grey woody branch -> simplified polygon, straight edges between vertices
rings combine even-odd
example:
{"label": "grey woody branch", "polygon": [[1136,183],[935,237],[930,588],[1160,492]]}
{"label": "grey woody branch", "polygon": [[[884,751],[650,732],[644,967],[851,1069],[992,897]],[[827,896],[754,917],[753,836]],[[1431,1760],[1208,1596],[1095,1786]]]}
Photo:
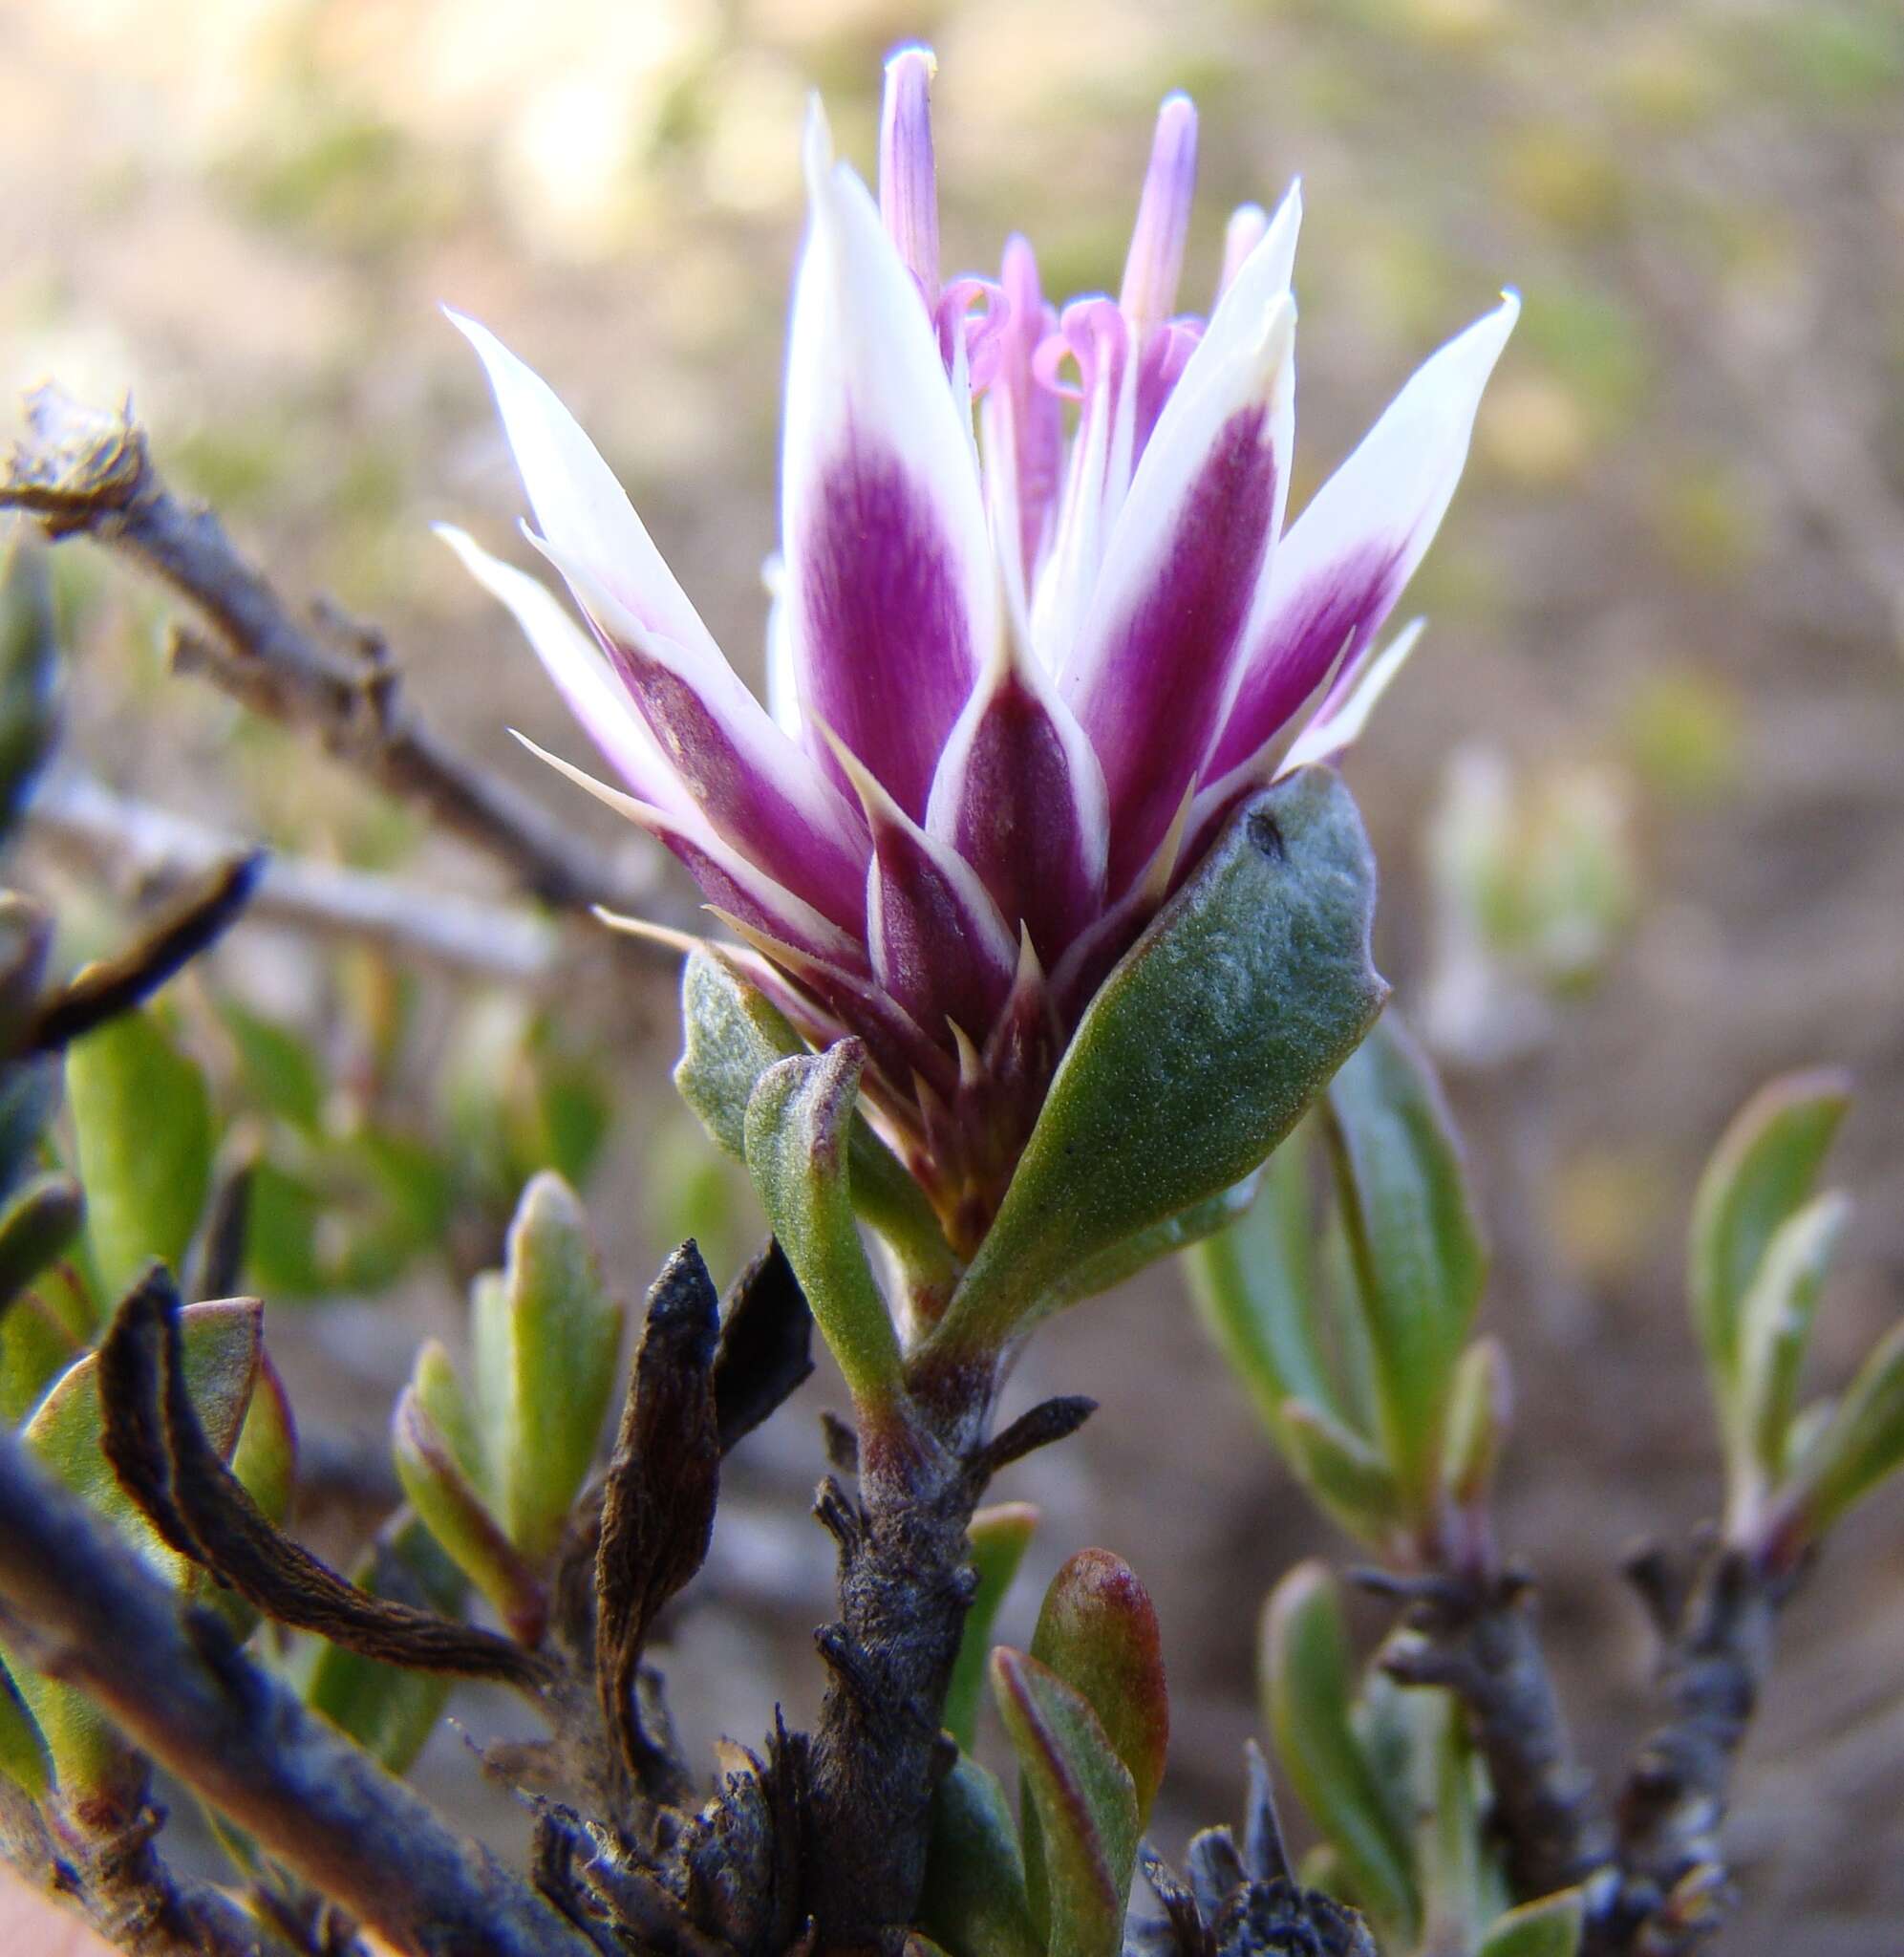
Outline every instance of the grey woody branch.
{"label": "grey woody branch", "polygon": [[200,1610],[181,1611],[164,1582],[116,1538],[78,1498],[49,1481],[11,1435],[0,1431],[0,1601],[11,1639],[35,1667],[84,1690],[145,1752],[252,1835],[275,1858],[411,1957],[596,1957],[597,1947],[481,1846],[456,1836],[431,1809],[242,1656],[220,1622]]}
{"label": "grey woody branch", "polygon": [[448,742],[416,713],[381,634],[330,618],[328,632],[306,622],[232,544],[214,511],[176,498],[152,462],[145,430],[129,413],[91,410],[49,385],[29,397],[27,432],[0,483],[0,506],[24,510],[54,540],[81,533],[170,589],[197,613],[206,630],[180,628],[173,638],[174,668],[203,677],[255,713],[315,734],[328,750],[504,864],[527,892],[557,909],[646,911],[655,894],[652,871],[638,858],[604,855],[539,804]]}

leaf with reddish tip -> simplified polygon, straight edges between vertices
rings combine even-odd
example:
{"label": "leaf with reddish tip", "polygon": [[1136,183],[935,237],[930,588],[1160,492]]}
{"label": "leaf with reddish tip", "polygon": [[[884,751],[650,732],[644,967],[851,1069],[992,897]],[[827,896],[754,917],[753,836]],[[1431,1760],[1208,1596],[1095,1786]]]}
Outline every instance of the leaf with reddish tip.
{"label": "leaf with reddish tip", "polygon": [[934,1793],[931,1839],[919,1917],[927,1932],[955,1957],[1045,1957],[1045,1946],[1033,1925],[1023,1865],[1008,1802],[996,1776],[963,1753]]}
{"label": "leaf with reddish tip", "polygon": [[1689,1250],[1689,1289],[1694,1321],[1706,1354],[1713,1388],[1729,1431],[1736,1430],[1734,1393],[1740,1370],[1741,1310],[1774,1232],[1810,1196],[1825,1156],[1851,1104],[1850,1079],[1834,1068],[1783,1075],[1761,1089],[1730,1122],[1701,1177],[1693,1207]]}
{"label": "leaf with reddish tip", "polygon": [[1006,1503],[976,1511],[968,1526],[968,1548],[977,1582],[962,1626],[960,1645],[941,1722],[966,1751],[973,1747],[993,1628],[1000,1606],[1035,1532],[1039,1512],[1028,1503]]}
{"label": "leaf with reddish tip", "polygon": [[1439,1496],[1441,1454],[1452,1377],[1485,1283],[1487,1258],[1458,1136],[1429,1064],[1392,1015],[1380,1024],[1330,1085],[1327,1105],[1337,1185],[1374,1372],[1378,1434],[1403,1496],[1418,1513],[1427,1513]]}
{"label": "leaf with reddish tip", "polygon": [[1031,1647],[1032,1655],[1086,1696],[1099,1717],[1109,1742],[1132,1777],[1140,1830],[1145,1826],[1165,1770],[1169,1730],[1167,1688],[1158,1621],[1150,1598],[1130,1566],[1107,1550],[1087,1547],[1067,1559],[1047,1590]]}
{"label": "leaf with reddish tip", "polygon": [[1358,815],[1345,786],[1327,769],[1305,769],[1249,800],[1196,871],[1096,993],[1066,1053],[998,1214],[931,1343],[947,1355],[995,1350],[1042,1312],[1059,1285],[1088,1261],[1229,1189],[1259,1165],[1368,1030],[1387,991],[1368,960],[1375,872]]}
{"label": "leaf with reddish tip", "polygon": [[746,1160],[762,1205],[862,1414],[888,1409],[903,1391],[897,1334],[857,1233],[851,1205],[847,1147],[865,1050],[857,1040],[844,1040],[824,1055],[784,1059],[762,1074],[750,1098],[746,1122]]}
{"label": "leaf with reddish tip", "polygon": [[[392,1451],[398,1480],[416,1512],[448,1556],[504,1619],[514,1636],[532,1646],[540,1638],[546,1607],[544,1596],[531,1572],[457,1459],[453,1444],[426,1409],[427,1387],[413,1380],[398,1398],[392,1420]],[[428,1365],[431,1347],[419,1356],[419,1375]],[[441,1381],[437,1380],[434,1397],[440,1396]]]}
{"label": "leaf with reddish tip", "polygon": [[1352,1724],[1349,1653],[1338,1587],[1325,1566],[1314,1561],[1298,1565],[1274,1588],[1264,1612],[1259,1671],[1267,1719],[1274,1735],[1279,1758],[1314,1820],[1343,1860],[1352,1896],[1380,1924],[1410,1938],[1419,1913],[1407,1854]]}
{"label": "leaf with reddish tip", "polygon": [[1514,1908],[1498,1917],[1486,1932],[1476,1957],[1577,1957],[1584,1932],[1585,1913],[1582,1893],[1577,1889],[1568,1889]]}
{"label": "leaf with reddish tip", "polygon": [[1023,1774],[1022,1835],[1040,1845],[1036,1859],[1027,1852],[1028,1893],[1034,1921],[1045,1938],[1048,1957],[1118,1957],[1139,1832],[1135,1788],[1088,1699],[1038,1661],[1003,1646],[993,1653],[991,1667],[995,1698]]}

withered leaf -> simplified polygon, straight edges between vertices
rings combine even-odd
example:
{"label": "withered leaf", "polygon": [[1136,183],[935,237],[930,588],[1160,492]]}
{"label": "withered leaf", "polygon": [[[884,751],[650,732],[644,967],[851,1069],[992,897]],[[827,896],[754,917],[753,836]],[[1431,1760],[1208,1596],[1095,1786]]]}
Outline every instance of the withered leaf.
{"label": "withered leaf", "polygon": [[700,1568],[709,1545],[717,1498],[721,1440],[714,1376],[719,1326],[717,1295],[692,1238],[671,1257],[650,1293],[646,1323],[605,1488],[596,1565],[596,1675],[608,1731],[631,1771],[642,1784],[670,1764],[644,1730],[634,1694],[642,1649],[658,1611]]}
{"label": "withered leaf", "polygon": [[346,1649],[406,1667],[497,1680],[537,1690],[548,1678],[546,1662],[505,1638],[411,1606],[368,1596],[281,1532],[268,1520],[221,1458],[201,1425],[186,1385],[178,1322],[181,1301],[168,1274],[156,1265],[120,1305],[98,1356],[103,1426],[102,1446],[126,1489],[166,1541],[267,1616],[293,1628],[314,1631]]}
{"label": "withered leaf", "polygon": [[713,1365],[713,1389],[721,1453],[725,1454],[742,1437],[765,1421],[812,1372],[812,1317],[806,1299],[777,1238],[770,1238],[764,1251],[750,1263],[732,1289]]}

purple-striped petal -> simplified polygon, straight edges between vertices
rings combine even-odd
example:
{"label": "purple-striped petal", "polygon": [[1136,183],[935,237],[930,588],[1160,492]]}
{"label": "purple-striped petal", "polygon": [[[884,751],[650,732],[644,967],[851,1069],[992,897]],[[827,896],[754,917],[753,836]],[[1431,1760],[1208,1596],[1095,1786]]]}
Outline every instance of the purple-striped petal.
{"label": "purple-striped petal", "polygon": [[1226,331],[1221,311],[1164,411],[1110,540],[1089,614],[1058,682],[1102,763],[1112,817],[1108,888],[1115,894],[1143,870],[1203,763],[1229,693],[1244,630],[1285,491],[1293,413],[1291,368],[1294,307],[1285,292],[1248,337]]}
{"label": "purple-striped petal", "polygon": [[967,405],[959,407],[913,279],[884,230],[868,192],[846,165],[833,163],[818,111],[808,130],[809,233],[796,284],[789,355],[782,488],[787,612],[802,707],[809,722],[828,725],[915,821],[923,815],[935,761],[999,629],[995,578]]}
{"label": "purple-striped petal", "polygon": [[1334,762],[1358,740],[1375,709],[1410,656],[1427,622],[1419,617],[1408,622],[1379,654],[1371,645],[1355,662],[1346,665],[1278,765],[1279,775],[1310,763]]}
{"label": "purple-striped petal", "polygon": [[686,800],[682,786],[594,640],[546,586],[482,549],[466,532],[445,523],[434,528],[481,585],[510,611],[569,709],[632,794],[642,802],[678,811]]}
{"label": "purple-striped petal", "polygon": [[918,827],[848,749],[836,741],[836,751],[861,801],[874,842],[867,892],[867,942],[874,977],[920,1026],[933,1030],[950,1021],[973,1037],[983,1038],[1009,991],[1016,960],[1016,941],[975,871],[957,852]]}
{"label": "purple-striped petal", "polygon": [[723,914],[733,914],[814,957],[852,964],[865,963],[860,944],[795,892],[777,882],[714,832],[696,809],[675,812],[624,794],[518,733],[516,737],[528,750],[595,798],[655,836],[685,865],[710,904]]}
{"label": "purple-striped petal", "polygon": [[562,571],[680,781],[716,833],[848,932],[862,929],[867,839],[856,812],[801,747],[790,741],[720,656],[706,657],[643,626],[587,568],[532,535],[530,539]]}
{"label": "purple-striped petal", "polygon": [[1355,452],[1313,499],[1277,547],[1257,621],[1252,623],[1247,667],[1206,776],[1212,780],[1244,763],[1270,743],[1336,662],[1355,663],[1380,627],[1430,544],[1459,481],[1481,395],[1518,315],[1518,299],[1508,293],[1501,305],[1424,362]]}
{"label": "purple-striped petal", "polygon": [[660,557],[608,465],[546,384],[482,327],[452,314],[484,362],[524,484],[544,534],[530,538],[565,576],[678,779],[720,836],[839,924],[857,932],[863,919],[866,838],[854,809],[802,748],[785,737],[731,668]]}
{"label": "purple-striped petal", "polygon": [[1229,815],[1240,801],[1272,780],[1315,763],[1334,763],[1358,739],[1379,701],[1398,675],[1422,635],[1426,620],[1417,617],[1378,652],[1371,644],[1354,663],[1344,662],[1296,738],[1278,758],[1272,743],[1198,789],[1189,816],[1184,864],[1194,865],[1215,840]]}
{"label": "purple-striped petal", "polygon": [[1023,656],[1009,634],[951,734],[934,781],[924,827],[974,870],[1010,927],[1025,926],[1041,956],[1050,960],[1100,913],[1103,899],[1108,840],[1108,813],[1102,771],[1087,737],[1035,661]]}

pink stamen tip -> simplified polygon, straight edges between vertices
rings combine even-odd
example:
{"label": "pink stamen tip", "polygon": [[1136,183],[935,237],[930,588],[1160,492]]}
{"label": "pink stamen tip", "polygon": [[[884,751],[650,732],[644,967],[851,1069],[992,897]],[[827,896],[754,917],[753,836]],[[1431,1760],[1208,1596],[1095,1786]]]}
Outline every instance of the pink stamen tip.
{"label": "pink stamen tip", "polygon": [[936,177],[931,120],[930,91],[937,61],[929,48],[909,45],[897,51],[887,63],[882,109],[879,163],[879,201],[882,219],[901,256],[920,285],[931,307],[939,293],[939,243]]}
{"label": "pink stamen tip", "polygon": [[1140,332],[1167,318],[1173,311],[1181,273],[1195,183],[1197,126],[1196,110],[1187,96],[1173,92],[1162,104],[1119,299],[1121,310]]}
{"label": "pink stamen tip", "polygon": [[1217,290],[1219,298],[1228,290],[1244,264],[1269,230],[1269,216],[1262,206],[1247,203],[1233,210],[1226,228],[1222,268]]}

